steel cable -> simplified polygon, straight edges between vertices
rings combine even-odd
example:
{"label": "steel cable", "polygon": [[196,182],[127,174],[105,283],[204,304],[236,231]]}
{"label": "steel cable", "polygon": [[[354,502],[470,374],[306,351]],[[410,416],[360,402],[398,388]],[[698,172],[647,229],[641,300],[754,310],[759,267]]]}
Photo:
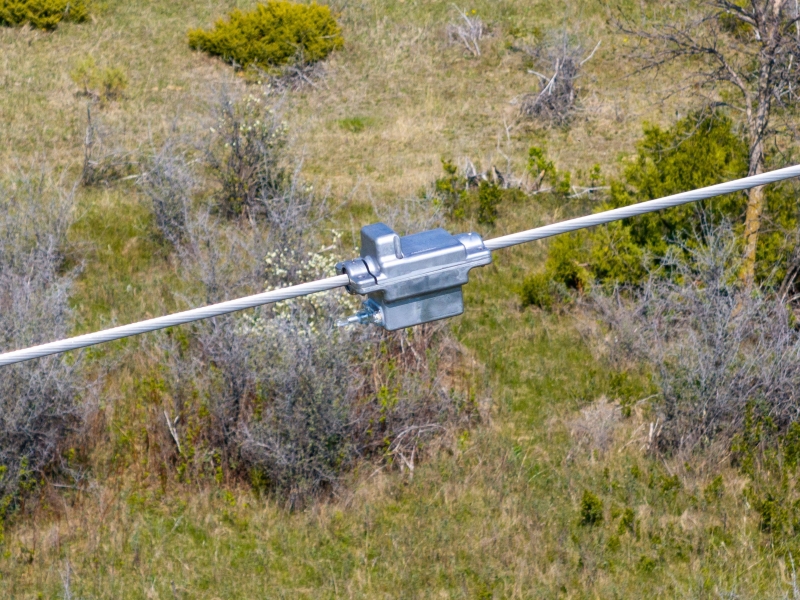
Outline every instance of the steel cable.
{"label": "steel cable", "polygon": [[[0,354],[0,366],[6,365],[89,346],[254,307],[330,290],[347,285],[349,281],[347,274],[270,291],[238,299],[147,320],[15,351]],[[670,196],[507,235],[484,241],[485,247],[492,251],[580,229],[591,227],[672,207],[800,176],[800,165],[798,165]]]}
{"label": "steel cable", "polygon": [[7,365],[57,353],[68,351],[182,324],[218,316],[233,312],[343,287],[349,282],[346,274],[283,288],[224,302],[96,332],[6,353],[0,355],[0,366]]}
{"label": "steel cable", "polygon": [[484,242],[485,246],[492,251],[560,234],[607,223],[692,202],[764,185],[795,177],[800,176],[800,165],[798,165],[732,181],[611,210],[499,237]]}

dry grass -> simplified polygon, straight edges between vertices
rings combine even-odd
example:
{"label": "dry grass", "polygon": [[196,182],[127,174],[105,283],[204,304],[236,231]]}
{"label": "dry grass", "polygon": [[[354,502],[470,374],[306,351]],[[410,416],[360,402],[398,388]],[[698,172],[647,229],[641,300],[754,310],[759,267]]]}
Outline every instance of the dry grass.
{"label": "dry grass", "polygon": [[[647,487],[647,474],[664,475],[639,449],[645,415],[602,429],[606,453],[574,452],[568,426],[596,398],[617,396],[570,320],[520,311],[513,286],[545,253],[542,245],[503,252],[466,289],[468,313],[453,323],[456,333],[485,367],[479,375],[493,385],[492,425],[452,441],[434,458],[399,476],[365,463],[341,497],[293,515],[246,489],[181,486],[160,472],[145,380],[155,367],[133,341],[113,344],[96,351],[115,363],[103,395],[92,467],[105,477],[80,490],[47,488],[39,508],[8,530],[0,550],[0,595],[17,598],[66,596],[143,598],[362,597],[717,597],[731,591],[760,598],[787,589],[777,573],[789,573],[758,532],[752,513],[732,491],[721,506],[702,513],[689,499],[704,483],[701,475],[683,475],[681,492],[669,498]],[[477,58],[448,43],[444,30],[453,17],[451,2],[366,1],[340,3],[346,46],[327,63],[327,77],[290,94],[286,112],[294,153],[304,159],[303,174],[338,200],[352,201],[339,224],[356,228],[441,175],[441,156],[505,165],[507,155],[518,175],[528,146],[546,146],[560,169],[587,169],[597,162],[613,173],[617,154],[632,151],[643,121],[667,122],[680,104],[659,105],[660,87],[645,79],[625,79],[624,40],[608,31],[599,1],[481,0],[470,6],[490,28]],[[124,65],[130,82],[124,97],[99,109],[123,148],[159,148],[169,132],[194,134],[208,127],[208,107],[221,81],[246,89],[224,63],[189,51],[184,33],[235,7],[249,8],[254,2],[195,3],[160,0],[98,3],[92,24],[64,24],[56,33],[1,29],[0,157],[4,172],[43,158],[80,176],[86,111],[68,72],[89,54],[101,65]],[[73,298],[80,331],[158,314],[177,306],[175,265],[162,245],[146,200],[131,182],[79,191],[79,212],[71,237],[86,265]],[[576,21],[587,38],[603,44],[585,70],[583,110],[568,129],[535,130],[517,123],[519,98],[538,87],[521,54],[507,48],[509,27],[562,29],[564,20]],[[502,206],[497,234],[551,218],[534,205]],[[607,512],[602,528],[579,527],[577,507],[585,488],[602,496]],[[608,546],[619,527],[623,498],[612,491],[614,482],[632,491],[623,499],[643,524],[640,538],[622,533],[623,551]],[[629,476],[634,465],[646,474],[632,483]],[[722,538],[708,528],[727,523]],[[725,473],[727,489],[736,487],[733,475]]]}
{"label": "dry grass", "polygon": [[[468,57],[442,34],[452,16],[452,6],[446,1],[418,6],[410,3],[347,3],[341,17],[348,44],[328,62],[326,79],[294,96],[288,117],[297,153],[305,157],[305,172],[321,185],[331,185],[334,194],[350,194],[361,202],[411,195],[440,173],[439,157],[470,157],[479,161],[505,163],[504,155],[521,158],[532,143],[552,146],[559,168],[585,168],[596,162],[610,168],[619,152],[629,152],[640,133],[642,117],[657,122],[680,106],[656,104],[662,94],[660,87],[642,79],[623,77],[628,65],[619,56],[628,42],[609,31],[599,4],[575,1],[557,6],[544,2],[483,1],[474,4],[477,14],[492,27],[492,35],[485,38],[481,57]],[[91,55],[99,65],[122,65],[130,81],[125,98],[103,109],[103,117],[117,128],[125,146],[133,149],[163,137],[170,129],[201,129],[215,85],[235,78],[223,62],[189,51],[184,34],[189,27],[206,25],[235,4],[213,5],[155,2],[135,5],[111,1],[95,13],[95,24],[66,24],[53,34],[24,29],[0,29],[4,51],[0,66],[0,79],[6,91],[0,100],[1,158],[5,169],[43,155],[53,164],[76,166],[85,126],[84,101],[68,74],[78,62]],[[553,28],[568,17],[591,39],[603,42],[597,56],[586,65],[584,113],[568,130],[533,131],[516,122],[520,96],[537,88],[536,77],[527,72],[523,54],[508,48],[510,27]],[[356,116],[367,117],[370,124],[357,134],[336,125],[340,120]]]}

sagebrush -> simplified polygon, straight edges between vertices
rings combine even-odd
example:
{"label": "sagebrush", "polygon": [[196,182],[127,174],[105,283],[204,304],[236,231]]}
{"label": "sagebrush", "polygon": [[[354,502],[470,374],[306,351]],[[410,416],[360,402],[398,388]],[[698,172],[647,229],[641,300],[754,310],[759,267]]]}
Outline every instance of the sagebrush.
{"label": "sagebrush", "polygon": [[[168,459],[187,480],[206,477],[245,478],[258,488],[280,493],[291,506],[299,505],[310,495],[331,487],[358,457],[390,456],[412,466],[421,444],[474,413],[465,397],[444,385],[442,379],[458,359],[458,348],[443,329],[429,326],[412,333],[383,334],[376,329],[335,329],[334,321],[358,308],[351,298],[341,292],[282,303],[242,315],[219,318],[196,324],[191,332],[162,336],[164,405],[170,415],[181,416],[176,428],[183,450],[170,444],[167,429],[162,430]],[[190,222],[180,254],[188,272],[203,282],[197,293],[208,303],[302,280],[331,275],[335,258],[327,251],[307,250],[301,239],[308,238],[308,228],[286,241],[295,249],[270,251],[282,237],[268,235],[244,221],[233,225],[204,213],[197,222]]]}
{"label": "sagebrush", "polygon": [[[385,458],[412,470],[426,443],[477,415],[473,401],[460,390],[464,387],[455,372],[462,351],[442,325],[430,325],[407,332],[386,333],[376,328],[335,328],[335,321],[359,309],[357,299],[340,291],[270,305],[250,312],[213,319],[159,335],[150,350],[157,374],[147,387],[154,398],[152,430],[160,441],[152,446],[160,464],[172,465],[181,480],[247,480],[257,489],[279,494],[291,507],[301,505],[309,496],[331,488],[360,459]],[[341,243],[339,232],[315,233],[326,214],[324,202],[292,171],[276,167],[287,159],[277,133],[283,131],[277,119],[262,137],[259,129],[232,125],[217,132],[222,140],[253,135],[256,141],[239,157],[253,167],[248,186],[219,186],[223,194],[202,194],[208,173],[217,182],[220,173],[236,173],[241,164],[223,144],[228,163],[209,152],[191,162],[179,144],[169,142],[149,160],[140,184],[153,202],[156,223],[166,239],[173,243],[189,305],[206,304],[332,275]],[[274,114],[249,98],[223,102],[223,115],[238,115],[258,105],[258,114]],[[386,215],[389,221],[402,220],[402,215]]]}
{"label": "sagebrush", "polygon": [[87,102],[86,111],[86,127],[83,141],[84,147],[83,166],[81,176],[81,183],[86,186],[108,185],[131,175],[136,163],[136,158],[135,154],[122,146],[119,142],[118,132],[111,129],[92,108],[92,104]]}
{"label": "sagebrush", "polygon": [[779,431],[786,431],[800,416],[798,409],[800,382],[800,340],[786,298],[765,288],[749,289],[742,286],[737,276],[741,267],[740,248],[731,227],[706,225],[705,231],[683,247],[684,252],[670,251],[658,271],[651,271],[646,282],[628,298],[620,293],[610,298],[597,293],[595,301],[602,317],[614,332],[614,350],[624,357],[646,362],[653,370],[660,393],[654,402],[661,425],[658,434],[658,447],[670,451],[703,449],[718,440],[729,440],[744,431],[748,408],[769,419]]}
{"label": "sagebrush", "polygon": [[[61,192],[48,183],[46,176],[21,176],[14,187],[0,187],[0,347],[7,349],[22,348],[66,337],[71,333],[72,315],[68,295],[74,272],[65,268],[64,257],[67,231],[73,216],[72,193]],[[18,505],[25,493],[38,486],[45,471],[57,457],[64,441],[81,423],[81,393],[86,389],[82,375],[80,357],[61,354],[5,367],[0,382],[0,520]]]}

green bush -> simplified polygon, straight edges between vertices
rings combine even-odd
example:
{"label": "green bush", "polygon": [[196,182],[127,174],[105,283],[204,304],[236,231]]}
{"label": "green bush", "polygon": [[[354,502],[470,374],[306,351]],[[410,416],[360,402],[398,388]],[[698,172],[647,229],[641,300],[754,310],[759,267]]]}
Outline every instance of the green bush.
{"label": "green bush", "polygon": [[589,288],[592,279],[592,275],[584,262],[578,262],[581,260],[586,236],[585,232],[577,232],[557,237],[552,243],[545,264],[545,272],[532,274],[524,279],[521,294],[523,307],[532,305],[550,311],[555,305],[562,304],[568,300],[570,290],[576,290],[580,293]]}
{"label": "green bush", "polygon": [[443,177],[436,179],[434,186],[434,195],[440,201],[448,215],[453,218],[460,219],[466,217],[466,206],[468,202],[468,193],[467,195],[468,182],[465,177],[460,176],[456,164],[444,158],[441,158],[442,167],[445,172]]}
{"label": "green bush", "polygon": [[528,277],[524,280],[521,294],[523,306],[534,306],[547,310],[552,310],[558,292],[557,285],[546,273],[537,273]]}
{"label": "green bush", "polygon": [[[702,118],[694,113],[679,121],[671,129],[663,130],[657,126],[645,127],[635,160],[626,167],[622,181],[612,181],[609,200],[599,210],[607,210],[624,206],[714,184],[746,175],[748,151],[746,143],[734,128],[733,122],[723,114]],[[618,251],[606,260],[592,261],[599,279],[626,282],[643,275],[643,270],[633,274],[621,267],[620,262],[640,262],[643,251],[659,258],[664,256],[669,245],[681,240],[687,240],[698,226],[700,210],[713,222],[723,218],[735,220],[743,213],[746,197],[742,194],[733,194],[697,204],[693,203],[623,221],[613,234]],[[595,236],[597,246],[607,242],[608,234],[599,228]],[[594,259],[602,259],[602,255],[595,251]]]}
{"label": "green bush", "polygon": [[703,497],[708,504],[711,504],[718,501],[724,494],[724,484],[722,475],[718,475],[708,484],[703,491]]}
{"label": "green bush", "polygon": [[84,22],[88,17],[88,3],[84,0],[0,0],[0,26],[15,26],[27,23],[36,28],[48,30],[56,29],[60,21]]}
{"label": "green bush", "polygon": [[[744,193],[737,193],[641,216],[555,239],[551,243],[544,276],[531,276],[528,286],[523,286],[522,303],[542,305],[529,294],[544,277],[581,292],[595,281],[605,284],[640,284],[651,267],[658,267],[668,251],[681,251],[703,242],[702,223],[715,224],[725,221],[733,223],[735,232],[741,230],[746,200]],[[621,178],[611,182],[607,200],[595,209],[600,212],[746,176],[748,148],[731,119],[721,114],[706,115],[691,114],[667,130],[654,126],[646,126],[635,157],[625,168]],[[769,279],[779,285],[786,274],[793,247],[785,233],[797,227],[797,207],[790,183],[768,187],[766,194],[765,226],[757,250],[757,275],[760,282]],[[562,191],[569,179],[556,171],[541,149],[532,148],[529,155],[529,170],[534,177],[550,181],[556,194]]]}
{"label": "green bush", "polygon": [[189,45],[192,49],[205,51],[241,68],[252,66],[267,70],[292,64],[307,65],[324,59],[333,51],[341,48],[343,44],[341,29],[327,6],[298,4],[282,0],[271,0],[264,4],[260,4],[252,11],[233,10],[227,20],[219,19],[212,30],[193,29],[188,32]]}
{"label": "green bush", "polygon": [[544,149],[540,147],[530,147],[527,168],[534,181],[534,186],[538,191],[546,181],[549,185],[551,195],[563,200],[571,191],[571,173],[568,171],[561,172],[557,170],[553,162],[548,159]]}
{"label": "green bush", "polygon": [[505,187],[503,182],[496,169],[492,168],[484,172],[468,172],[460,175],[457,165],[445,158],[440,158],[445,175],[435,180],[432,195],[435,203],[443,208],[448,217],[455,219],[476,219],[479,224],[493,226],[500,215],[499,207],[504,204],[523,201],[529,197],[523,190],[517,187]]}
{"label": "green bush", "polygon": [[626,533],[634,534],[636,524],[635,513],[632,507],[625,507],[618,526],[618,535],[622,535]]}
{"label": "green bush", "polygon": [[584,490],[581,503],[581,517],[580,521],[581,525],[591,526],[600,524],[603,520],[603,504],[600,498],[588,490]]}
{"label": "green bush", "polygon": [[493,226],[499,214],[498,208],[503,198],[502,189],[495,184],[487,181],[481,181],[478,190],[478,223]]}

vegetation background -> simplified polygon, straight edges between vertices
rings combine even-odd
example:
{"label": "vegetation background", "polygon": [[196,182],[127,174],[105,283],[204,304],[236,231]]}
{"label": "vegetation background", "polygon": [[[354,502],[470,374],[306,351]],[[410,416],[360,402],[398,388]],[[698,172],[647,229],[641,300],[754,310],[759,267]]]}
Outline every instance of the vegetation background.
{"label": "vegetation background", "polygon": [[[653,453],[660,424],[647,401],[655,392],[648,370],[630,356],[610,362],[603,348],[606,332],[589,311],[525,308],[520,299],[523,280],[546,261],[546,243],[500,252],[466,287],[466,313],[448,325],[461,348],[460,371],[448,376],[474,393],[482,415],[480,423],[455,428],[419,462],[357,460],[333,493],[297,508],[222,469],[192,480],[162,469],[161,441],[172,443],[161,419],[159,357],[140,340],[123,341],[83,353],[84,367],[98,379],[85,396],[95,405],[95,416],[58,455],[62,468],[39,476],[31,494],[0,530],[0,595],[15,598],[250,598],[254,597],[597,598],[800,598],[795,576],[796,536],[790,512],[777,510],[794,502],[794,471],[744,469],[723,453],[690,456]],[[477,0],[466,7],[435,0],[365,0],[329,3],[342,28],[344,44],[307,83],[282,94],[287,151],[303,180],[327,198],[332,210],[324,224],[343,232],[336,253],[354,254],[360,225],[418,209],[443,176],[442,161],[525,174],[532,147],[544,148],[558,173],[571,172],[581,185],[621,175],[636,151],[645,123],[668,128],[698,107],[691,90],[671,95],[670,79],[681,79],[680,65],[667,66],[663,77],[638,72],[628,53],[636,41],[611,26],[601,1]],[[252,9],[254,2],[94,1],[83,23],[61,22],[54,32],[28,27],[0,28],[0,174],[11,190],[18,190],[21,172],[43,172],[42,178],[68,189],[77,180],[64,269],[73,277],[70,298],[75,334],[176,310],[193,292],[165,240],[146,188],[141,186],[138,155],[157,156],[168,140],[201,140],[217,122],[212,115],[223,88],[242,98],[262,85],[218,59],[189,49],[187,30],[208,27],[232,9]],[[540,89],[525,41],[565,33],[593,57],[581,68],[579,110],[566,126],[542,126],[519,116],[525,96]],[[507,197],[479,220],[469,212],[450,225],[498,235],[595,208],[598,201],[589,193],[572,204]],[[486,24],[478,54],[454,39],[450,27],[463,19],[462,9]],[[410,230],[415,220],[396,218]]]}

